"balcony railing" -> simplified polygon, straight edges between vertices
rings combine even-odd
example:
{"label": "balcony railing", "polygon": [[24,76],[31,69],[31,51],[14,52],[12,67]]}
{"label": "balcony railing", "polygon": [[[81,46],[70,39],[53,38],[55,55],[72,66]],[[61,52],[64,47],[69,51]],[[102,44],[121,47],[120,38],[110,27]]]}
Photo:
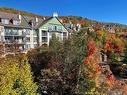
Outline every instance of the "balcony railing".
{"label": "balcony railing", "polygon": [[49,42],[46,40],[42,40],[42,42]]}
{"label": "balcony railing", "polygon": [[48,29],[48,31],[53,32],[62,32],[62,29]]}
{"label": "balcony railing", "polygon": [[25,44],[25,41],[15,40],[5,40],[5,44]]}
{"label": "balcony railing", "polygon": [[5,32],[5,36],[25,36],[27,34],[25,33],[13,32]]}
{"label": "balcony railing", "polygon": [[42,36],[47,36],[47,33],[42,33]]}

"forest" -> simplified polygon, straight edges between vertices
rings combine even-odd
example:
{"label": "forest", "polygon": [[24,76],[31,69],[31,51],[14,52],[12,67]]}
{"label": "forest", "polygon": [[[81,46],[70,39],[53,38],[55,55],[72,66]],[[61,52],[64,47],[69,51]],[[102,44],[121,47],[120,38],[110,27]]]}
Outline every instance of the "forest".
{"label": "forest", "polygon": [[[46,46],[42,46],[35,49],[30,50],[27,54],[18,54],[14,56],[9,55],[1,59],[0,64],[0,95],[127,95],[127,86],[126,81],[127,73],[126,68],[127,70],[127,59],[126,52],[127,54],[126,44],[127,46],[126,39],[122,36],[115,34],[111,33],[105,30],[99,30],[95,32],[90,32],[89,29],[74,33],[67,39],[62,42],[60,42],[54,34],[48,47]],[[106,61],[105,59],[104,55],[106,57]]]}

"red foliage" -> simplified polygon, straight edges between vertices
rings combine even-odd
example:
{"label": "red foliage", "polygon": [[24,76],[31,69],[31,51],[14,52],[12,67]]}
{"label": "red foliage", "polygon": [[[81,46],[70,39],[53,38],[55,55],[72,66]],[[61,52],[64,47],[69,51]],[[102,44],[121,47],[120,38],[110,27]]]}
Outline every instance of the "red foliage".
{"label": "red foliage", "polygon": [[98,53],[98,50],[94,41],[90,40],[92,41],[89,41],[87,45],[88,51],[87,56],[84,61],[84,65],[85,64],[93,66],[90,68],[94,68],[94,69],[96,73],[100,72],[100,68],[98,64],[99,62],[99,57],[97,53]]}
{"label": "red foliage", "polygon": [[123,47],[114,43],[110,41],[106,41],[106,43],[104,47],[105,52],[110,51],[114,51],[114,53],[119,54],[121,53]]}
{"label": "red foliage", "polygon": [[107,75],[106,78],[106,80],[109,86],[112,86],[115,80],[114,76],[112,75]]}

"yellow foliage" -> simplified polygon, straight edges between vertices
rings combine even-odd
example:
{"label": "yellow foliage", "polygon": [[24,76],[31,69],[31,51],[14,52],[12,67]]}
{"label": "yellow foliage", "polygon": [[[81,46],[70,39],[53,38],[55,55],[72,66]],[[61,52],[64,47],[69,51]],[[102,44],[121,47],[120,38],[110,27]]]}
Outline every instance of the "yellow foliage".
{"label": "yellow foliage", "polygon": [[18,58],[11,58],[1,59],[0,64],[0,95],[19,95],[23,94],[28,95],[36,95],[36,93],[37,87],[35,83],[33,83],[32,75],[31,72],[29,64],[28,64],[26,59],[25,59],[21,61],[20,57],[16,57]]}

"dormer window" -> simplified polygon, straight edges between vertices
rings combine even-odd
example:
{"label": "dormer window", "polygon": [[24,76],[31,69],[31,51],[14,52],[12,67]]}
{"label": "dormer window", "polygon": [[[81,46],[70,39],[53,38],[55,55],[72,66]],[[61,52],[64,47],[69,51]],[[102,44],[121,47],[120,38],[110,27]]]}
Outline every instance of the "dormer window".
{"label": "dormer window", "polygon": [[48,28],[49,31],[52,31],[53,30],[53,26],[51,25],[49,25]]}
{"label": "dormer window", "polygon": [[9,24],[9,19],[1,19],[2,24]]}
{"label": "dormer window", "polygon": [[13,20],[13,24],[16,25],[20,25],[20,21],[18,20]]}

